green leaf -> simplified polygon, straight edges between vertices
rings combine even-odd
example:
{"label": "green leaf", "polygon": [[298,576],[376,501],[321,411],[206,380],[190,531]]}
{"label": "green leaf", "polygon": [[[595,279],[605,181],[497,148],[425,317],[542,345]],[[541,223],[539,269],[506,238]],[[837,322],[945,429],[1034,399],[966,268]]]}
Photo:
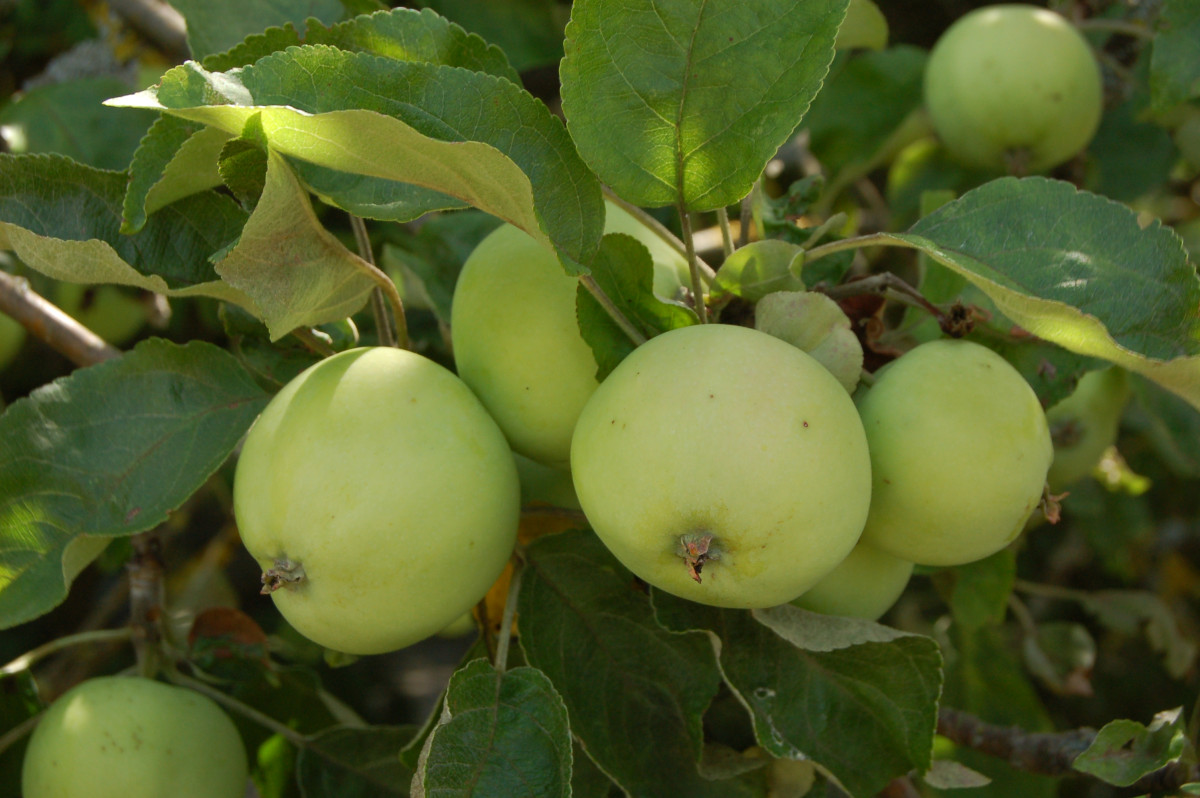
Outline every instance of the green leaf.
{"label": "green leaf", "polygon": [[740,297],[752,302],[757,302],[769,293],[777,291],[803,291],[806,287],[799,276],[804,261],[802,248],[795,244],[775,239],[767,239],[753,242],[741,247],[727,257],[718,270],[712,291],[714,295],[726,293]]}
{"label": "green leaf", "polygon": [[609,798],[614,786],[611,780],[590,758],[576,739],[573,746],[573,759],[571,779],[571,798]]}
{"label": "green leaf", "polygon": [[1107,783],[1124,787],[1130,786],[1142,777],[1180,758],[1187,746],[1186,732],[1180,708],[1159,712],[1149,726],[1130,720],[1115,720],[1101,728],[1092,744],[1074,760],[1073,766],[1076,770],[1089,774]]}
{"label": "green leaf", "polygon": [[123,204],[121,232],[127,234],[139,232],[145,225],[148,215],[182,198],[220,185],[222,180],[216,164],[221,149],[231,136],[226,132],[176,117],[160,116],[143,139],[134,156],[129,168],[129,180]]}
{"label": "green leaf", "polygon": [[[647,248],[633,237],[625,234],[616,233],[605,236],[592,267],[592,274],[600,288],[641,334],[647,339],[661,332],[698,323],[695,312],[680,303],[661,299],[653,291],[654,264]],[[603,380],[622,359],[633,351],[634,343],[603,308],[598,300],[581,284],[577,290],[577,313],[582,335],[592,349],[598,365],[597,380]]]}
{"label": "green leaf", "polygon": [[227,283],[251,298],[271,333],[272,340],[277,340],[296,328],[342,319],[362,308],[376,283],[366,274],[366,264],[323,227],[313,212],[306,193],[279,155],[268,156],[265,187],[237,245],[216,265],[216,270]]}
{"label": "green leaf", "polygon": [[835,45],[837,49],[864,48],[874,50],[881,50],[887,46],[889,31],[887,20],[876,4],[870,0],[850,0],[845,19],[838,31]]}
{"label": "green leaf", "polygon": [[303,795],[314,796],[336,796],[340,798],[392,798],[408,795],[413,772],[401,763],[398,752],[413,736],[416,730],[413,726],[371,726],[367,727],[336,727],[320,733],[305,747],[299,750],[296,766],[296,778]]}
{"label": "green leaf", "polygon": [[701,635],[667,633],[656,622],[647,596],[592,533],[573,531],[541,538],[529,546],[519,601],[521,644],[529,663],[546,674],[562,697],[571,719],[571,730],[602,770],[625,792],[646,798],[686,796],[736,796],[728,782],[710,782],[699,775],[697,766],[702,750],[701,716],[717,690],[720,678],[709,642]]}
{"label": "green leaf", "polygon": [[128,166],[139,141],[156,118],[149,112],[119,112],[102,104],[104,100],[128,92],[129,84],[111,77],[78,79],[34,88],[17,96],[0,110],[0,125],[4,126],[9,151],[15,153],[59,153],[85,164],[104,169],[122,169]]}
{"label": "green leaf", "polygon": [[218,159],[218,170],[225,185],[236,198],[246,207],[254,208],[265,189],[268,164],[268,154],[252,140],[240,137],[226,142]]}
{"label": "green leaf", "polygon": [[689,0],[618,2],[611,0],[578,0],[573,5],[560,71],[563,107],[571,133],[585,161],[622,199],[644,207],[682,204],[694,212],[731,205],[747,195],[766,164],[795,129],[819,89],[832,60],[835,37],[849,0],[754,0],[733,4],[700,3]]}
{"label": "green leaf", "polygon": [[905,633],[871,622],[807,612],[790,605],[748,612],[707,607],[655,592],[654,602],[660,621],[675,631],[702,630],[711,632],[725,681],[751,713],[759,745],[774,756],[791,759],[810,758],[834,776],[851,795],[865,798],[876,794],[894,778],[914,768],[923,773],[930,767],[937,704],[941,689],[941,657],[936,644],[929,638]]}
{"label": "green leaf", "polygon": [[0,249],[11,249],[26,265],[56,279],[85,283],[121,283],[175,296],[206,295],[237,302],[248,302],[243,295],[219,281],[208,257],[237,236],[247,217],[230,199],[211,192],[188,197],[163,209],[135,236],[119,235],[125,174],[92,169],[58,156],[0,156]]}
{"label": "green leaf", "polygon": [[1127,417],[1129,425],[1145,436],[1160,459],[1178,475],[1185,478],[1200,478],[1200,410],[1145,379],[1133,379],[1132,384],[1134,401]]}
{"label": "green leaf", "polygon": [[[485,74],[432,64],[401,62],[368,54],[350,53],[323,46],[307,46],[272,55],[235,74],[208,73],[192,62],[167,72],[158,88],[116,100],[112,104],[153,107],[239,135],[250,116],[261,113],[262,128],[271,147],[281,154],[342,172],[411,183],[440,191],[513,223],[545,245],[554,247],[570,272],[582,272],[593,256],[602,232],[604,212],[598,183],[579,159],[564,128],[539,101],[509,81]],[[335,84],[317,87],[310,78],[314,74],[339,75]]]}
{"label": "green leaf", "polygon": [[1132,202],[1164,185],[1168,180],[1178,154],[1170,132],[1160,126],[1141,119],[1146,103],[1144,97],[1139,96],[1103,114],[1098,131],[1088,146],[1088,173],[1085,188],[1123,202]]}
{"label": "green leaf", "polygon": [[451,678],[440,722],[426,743],[413,784],[412,795],[464,796],[487,795],[539,797],[569,794],[572,768],[572,740],[565,706],[546,675],[532,667],[517,667],[499,674],[486,659],[477,659],[456,671]]}
{"label": "green leaf", "polygon": [[978,561],[939,572],[935,577],[935,582],[949,603],[955,623],[972,630],[984,626],[1001,624],[1005,618],[1016,575],[1016,555],[1012,549],[1003,549],[995,554]]}
{"label": "green leaf", "polygon": [[991,782],[990,778],[956,761],[940,759],[933,762],[931,768],[922,776],[922,780],[928,785],[937,789],[954,789],[975,788],[985,786]]}
{"label": "green leaf", "polygon": [[1159,20],[1160,28],[1154,39],[1151,60],[1150,88],[1155,110],[1164,111],[1200,95],[1200,0],[1165,0]]}
{"label": "green leaf", "polygon": [[971,191],[916,223],[908,234],[889,236],[893,240],[921,250],[963,276],[989,296],[1001,312],[1033,334],[1076,353],[1100,357],[1144,375],[1200,407],[1200,314],[1200,281],[1176,234],[1156,222],[1142,230],[1130,208],[1056,180],[1001,178]]}
{"label": "green leaf", "polygon": [[1163,655],[1165,668],[1174,678],[1181,678],[1189,670],[1196,658],[1198,651],[1196,643],[1181,630],[1171,609],[1160,597],[1147,591],[1131,590],[1103,590],[1078,593],[1079,602],[1102,623],[1111,629],[1127,634],[1144,633],[1152,648]]}
{"label": "green leaf", "polygon": [[343,16],[345,9],[341,0],[289,0],[281,3],[276,0],[171,0],[171,4],[183,15],[187,26],[189,48],[194,58],[202,58],[207,55],[228,50],[248,36],[289,22],[298,27],[307,17],[315,17],[328,24],[337,21]]}
{"label": "green leaf", "polygon": [[489,0],[485,4],[474,0],[418,0],[417,5],[431,8],[501,48],[519,71],[555,64],[561,59],[563,52],[563,26],[566,17],[561,11],[562,7],[553,0]]}
{"label": "green leaf", "polygon": [[[1088,372],[1104,366],[1104,362],[1084,355],[1080,355],[1035,338],[1025,337],[1000,337],[981,331],[966,337],[994,350],[1012,365],[1030,385],[1044,408],[1051,407],[1072,393],[1081,377]],[[933,263],[938,271],[959,277],[939,264]],[[968,297],[977,289],[972,288],[966,293]],[[1006,328],[1003,333],[1011,332]]]}
{"label": "green leaf", "polygon": [[268,399],[230,355],[208,344],[195,342],[182,347],[152,338],[121,358],[74,372],[11,404],[0,418],[0,619],[4,628],[38,617],[63,600],[72,579],[112,537],[137,533],[161,523],[221,465]]}

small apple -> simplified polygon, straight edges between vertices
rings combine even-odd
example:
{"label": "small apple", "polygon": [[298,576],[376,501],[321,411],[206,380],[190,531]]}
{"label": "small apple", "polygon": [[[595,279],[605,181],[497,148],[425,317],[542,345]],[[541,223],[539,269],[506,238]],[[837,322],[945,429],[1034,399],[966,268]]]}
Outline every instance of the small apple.
{"label": "small apple", "polygon": [[264,569],[264,586],[294,629],[323,646],[354,655],[396,650],[436,633],[474,607],[507,563],[515,542],[519,515],[519,485],[515,466],[504,436],[466,385],[449,371],[420,355],[400,349],[377,347],[350,350],[328,358],[302,372],[276,395],[248,433],[234,477],[234,510],[244,544]]}
{"label": "small apple", "polygon": [[1028,171],[1041,171],[1060,164],[1083,150],[1096,132],[1102,114],[1103,98],[1101,74],[1088,42],[1062,15],[1030,5],[993,5],[971,11],[948,28],[935,45],[926,64],[924,80],[925,100],[935,129],[949,151],[969,166],[1004,168],[1015,159]]}
{"label": "small apple", "polygon": [[[597,386],[597,365],[591,350],[579,332],[576,311],[577,279],[566,274],[552,252],[512,225],[503,225],[484,239],[467,260],[457,282],[452,304],[451,332],[456,366],[460,377],[472,388],[508,437],[514,451],[545,464],[565,467],[569,459],[571,434],[580,411]],[[620,207],[607,201],[606,232],[629,232],[649,247],[656,260],[656,291],[660,285],[670,297],[680,286],[682,258]]]}
{"label": "small apple", "polygon": [[797,597],[840,563],[857,543],[870,499],[870,469],[865,437],[851,398],[833,376],[810,355],[765,333],[743,327],[709,324],[677,329],[658,335],[633,351],[607,378],[581,412],[571,446],[572,473],[579,501],[594,530],[617,558],[643,580],[674,595],[710,605],[749,608],[779,605]]}
{"label": "small apple", "polygon": [[144,327],[148,319],[146,306],[136,298],[126,293],[117,285],[87,285],[78,283],[58,282],[54,290],[54,302],[63,310],[108,343],[118,347],[127,343]]}
{"label": "small apple", "polygon": [[1055,448],[1053,461],[1048,474],[1048,482],[1052,492],[1057,492],[1091,473],[1099,462],[1106,450],[1115,443],[1121,415],[1130,396],[1130,388],[1126,371],[1114,366],[1101,370],[1088,372],[1080,380],[1074,392],[1048,410],[1046,414]]}
{"label": "small apple", "polygon": [[870,544],[860,541],[842,563],[815,585],[791,603],[805,609],[826,614],[875,620],[881,617],[898,599],[909,582],[914,566],[912,562],[898,558]]}
{"label": "small apple", "polygon": [[27,334],[24,326],[4,313],[0,311],[0,370],[4,369],[16,357],[24,343]]}
{"label": "small apple", "polygon": [[24,798],[235,798],[246,794],[248,774],[246,751],[236,726],[212,700],[193,691],[137,677],[99,677],[83,682],[60,697],[45,713],[32,735],[24,759],[21,782]]}
{"label": "small apple", "polygon": [[580,510],[571,475],[568,469],[544,465],[514,452],[514,456],[521,487],[521,500],[523,505],[538,503],[555,507]]}
{"label": "small apple", "polygon": [[871,505],[863,540],[900,558],[921,564],[947,566],[972,562],[996,552],[1016,538],[1041,499],[1053,453],[1047,419],[1032,388],[1010,364],[990,349],[968,341],[943,339],[921,344],[877,372],[875,384],[859,400],[859,409],[870,449],[873,483]]}

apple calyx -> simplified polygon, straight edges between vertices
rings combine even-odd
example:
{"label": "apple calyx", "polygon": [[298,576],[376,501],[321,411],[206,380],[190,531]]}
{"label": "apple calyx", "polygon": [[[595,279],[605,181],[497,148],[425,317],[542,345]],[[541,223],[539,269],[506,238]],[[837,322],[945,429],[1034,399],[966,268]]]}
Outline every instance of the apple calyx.
{"label": "apple calyx", "polygon": [[720,559],[720,549],[714,546],[714,536],[709,533],[688,533],[680,536],[677,553],[684,561],[691,578],[698,583],[702,583],[701,572],[707,562]]}
{"label": "apple calyx", "polygon": [[262,573],[261,577],[262,585],[261,594],[268,595],[280,589],[297,585],[306,579],[306,574],[303,567],[300,563],[292,561],[286,557],[275,558],[273,566]]}
{"label": "apple calyx", "polygon": [[1042,497],[1040,503],[1040,508],[1047,521],[1052,524],[1057,524],[1061,517],[1061,504],[1063,499],[1070,495],[1068,491],[1057,494],[1051,493],[1048,483],[1044,488]]}

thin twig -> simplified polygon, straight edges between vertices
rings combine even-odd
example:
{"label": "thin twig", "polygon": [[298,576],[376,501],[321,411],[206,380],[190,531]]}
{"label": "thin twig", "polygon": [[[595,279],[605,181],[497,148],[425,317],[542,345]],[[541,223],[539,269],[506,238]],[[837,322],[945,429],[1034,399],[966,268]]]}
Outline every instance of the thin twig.
{"label": "thin twig", "polygon": [[280,735],[297,747],[308,747],[311,741],[307,736],[202,681],[192,678],[172,669],[167,672],[167,678],[172,682],[207,696],[228,709],[239,714]]}
{"label": "thin twig", "polygon": [[884,272],[857,280],[822,289],[824,293],[834,300],[866,294],[882,294],[886,296],[897,295],[926,310],[940,321],[946,316],[943,311],[924,297],[917,289],[890,272]]}
{"label": "thin twig", "polygon": [[[397,289],[392,280],[376,266],[373,250],[364,220],[356,215],[350,213],[350,220],[361,260],[366,264],[368,276],[377,283],[371,295],[371,304],[380,344],[384,346],[409,348],[405,310]],[[393,307],[390,316],[387,310],[387,302]]]}
{"label": "thin twig", "polygon": [[757,192],[761,190],[761,178],[756,182],[750,194],[742,200],[741,205],[740,214],[739,247],[745,247],[749,242],[750,238],[750,234],[753,218],[753,205]]}
{"label": "thin twig", "polygon": [[636,345],[642,345],[647,339],[621,311],[590,275],[584,275],[579,278],[583,286],[597,301],[605,311],[631,340]]}
{"label": "thin twig", "polygon": [[32,732],[42,718],[43,713],[38,713],[10,729],[2,735],[0,735],[0,754],[2,754],[10,747],[25,736]]}
{"label": "thin twig", "polygon": [[[334,349],[324,340],[313,332],[310,328],[301,327],[293,330],[291,334],[304,344],[310,350],[324,357],[327,357],[335,354]],[[373,298],[378,293],[378,289],[374,289],[373,294]]]}
{"label": "thin twig", "polygon": [[723,207],[716,210],[718,222],[722,237],[722,244],[724,256],[727,258],[733,253],[734,247],[727,210]]}
{"label": "thin twig", "polygon": [[499,633],[494,663],[495,668],[499,673],[503,674],[507,666],[507,658],[512,636],[512,629],[515,616],[517,602],[524,566],[523,561],[519,558],[514,557],[512,563],[512,571]]}
{"label": "thin twig", "polygon": [[55,305],[35,292],[25,279],[0,271],[0,310],[20,323],[34,335],[79,366],[89,366],[120,356],[121,352],[107,343]]}
{"label": "thin twig", "polygon": [[0,676],[10,676],[29,669],[37,662],[64,649],[78,645],[125,640],[130,640],[134,634],[130,627],[123,627],[118,629],[105,629],[89,631],[70,635],[50,641],[21,655],[0,669]]}
{"label": "thin twig", "polygon": [[1109,32],[1147,41],[1153,41],[1155,33],[1144,25],[1123,20],[1092,18],[1086,20],[1082,20],[1074,23],[1075,27],[1083,32],[1092,31]]}
{"label": "thin twig", "polygon": [[160,647],[163,636],[163,564],[161,556],[161,542],[153,530],[134,535],[130,538],[135,553],[128,563],[130,591],[130,624],[140,675],[149,678],[157,673],[161,656]]}

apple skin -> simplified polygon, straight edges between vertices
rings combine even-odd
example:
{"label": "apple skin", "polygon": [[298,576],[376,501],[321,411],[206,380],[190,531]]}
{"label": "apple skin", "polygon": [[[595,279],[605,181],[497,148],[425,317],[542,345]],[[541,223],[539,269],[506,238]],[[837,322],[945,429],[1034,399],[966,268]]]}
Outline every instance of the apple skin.
{"label": "apple skin", "polygon": [[234,508],[244,545],[267,572],[286,559],[302,566],[305,578],[271,593],[280,612],[297,631],[323,646],[351,654],[374,654],[398,649],[437,633],[475,606],[507,563],[515,543],[519,516],[519,487],[516,467],[503,435],[465,384],[442,366],[407,350],[380,347],[349,350],[324,360],[299,375],[278,393],[248,433],[235,474]]}
{"label": "apple skin", "polygon": [[825,614],[876,620],[895,604],[909,582],[914,566],[912,562],[898,558],[870,544],[860,541],[845,559],[823,579],[791,603],[804,609]]}
{"label": "apple skin", "polygon": [[926,64],[924,80],[925,100],[935,129],[949,151],[968,165],[1003,169],[1010,154],[1020,151],[1027,171],[1041,171],[1060,164],[1083,150],[1096,132],[1104,106],[1101,73],[1087,40],[1063,17],[1047,9],[1024,5],[994,5],[971,11],[948,28],[935,45]]}
{"label": "apple skin", "polygon": [[1055,446],[1054,458],[1048,474],[1048,482],[1052,492],[1058,492],[1092,472],[1107,449],[1115,443],[1120,419],[1131,393],[1126,370],[1114,366],[1101,370],[1089,372],[1080,379],[1075,391],[1046,412]]}
{"label": "apple skin", "polygon": [[1016,538],[1040,502],[1053,452],[1047,420],[1033,389],[1009,363],[988,348],[967,341],[943,339],[921,344],[877,372],[875,383],[858,402],[870,449],[873,483],[870,514],[863,532],[863,540],[905,560],[924,565],[951,566],[979,560],[1003,548]]}
{"label": "apple skin", "polygon": [[58,282],[54,290],[55,304],[112,346],[122,346],[134,338],[147,323],[148,316],[145,306],[137,299],[127,294],[115,285],[89,285],[76,283]]}
{"label": "apple skin", "polygon": [[[708,605],[748,608],[776,606],[796,598],[840,563],[856,544],[870,503],[870,474],[866,440],[852,401],[837,380],[808,354],[770,335],[744,327],[710,324],[671,330],[636,348],[606,379],[581,413],[572,442],[571,461],[576,493],[589,522],[612,553],[641,579],[669,593]],[[681,542],[709,535],[717,558],[704,563],[697,583],[680,551]]]}
{"label": "apple skin", "polygon": [[141,678],[98,677],[79,684],[55,701],[36,727],[25,754],[22,776],[23,798],[61,798],[65,796],[95,798],[241,798],[246,792],[248,769],[245,748],[235,725],[211,699],[186,689]]}
{"label": "apple skin", "polygon": [[[460,377],[472,388],[508,437],[513,450],[543,464],[565,468],[569,460],[571,434],[580,411],[597,386],[595,357],[579,331],[576,313],[577,278],[568,276],[552,253],[516,227],[505,224],[482,240],[467,260],[457,282],[452,304],[451,329],[455,362]],[[656,267],[656,286],[661,283],[668,297],[678,288],[682,258],[676,255],[677,265],[669,261],[670,248],[663,249],[662,241],[615,204],[607,202],[606,231],[640,231],[639,240],[654,247],[664,265]],[[676,277],[673,284],[669,276],[673,267]]]}

